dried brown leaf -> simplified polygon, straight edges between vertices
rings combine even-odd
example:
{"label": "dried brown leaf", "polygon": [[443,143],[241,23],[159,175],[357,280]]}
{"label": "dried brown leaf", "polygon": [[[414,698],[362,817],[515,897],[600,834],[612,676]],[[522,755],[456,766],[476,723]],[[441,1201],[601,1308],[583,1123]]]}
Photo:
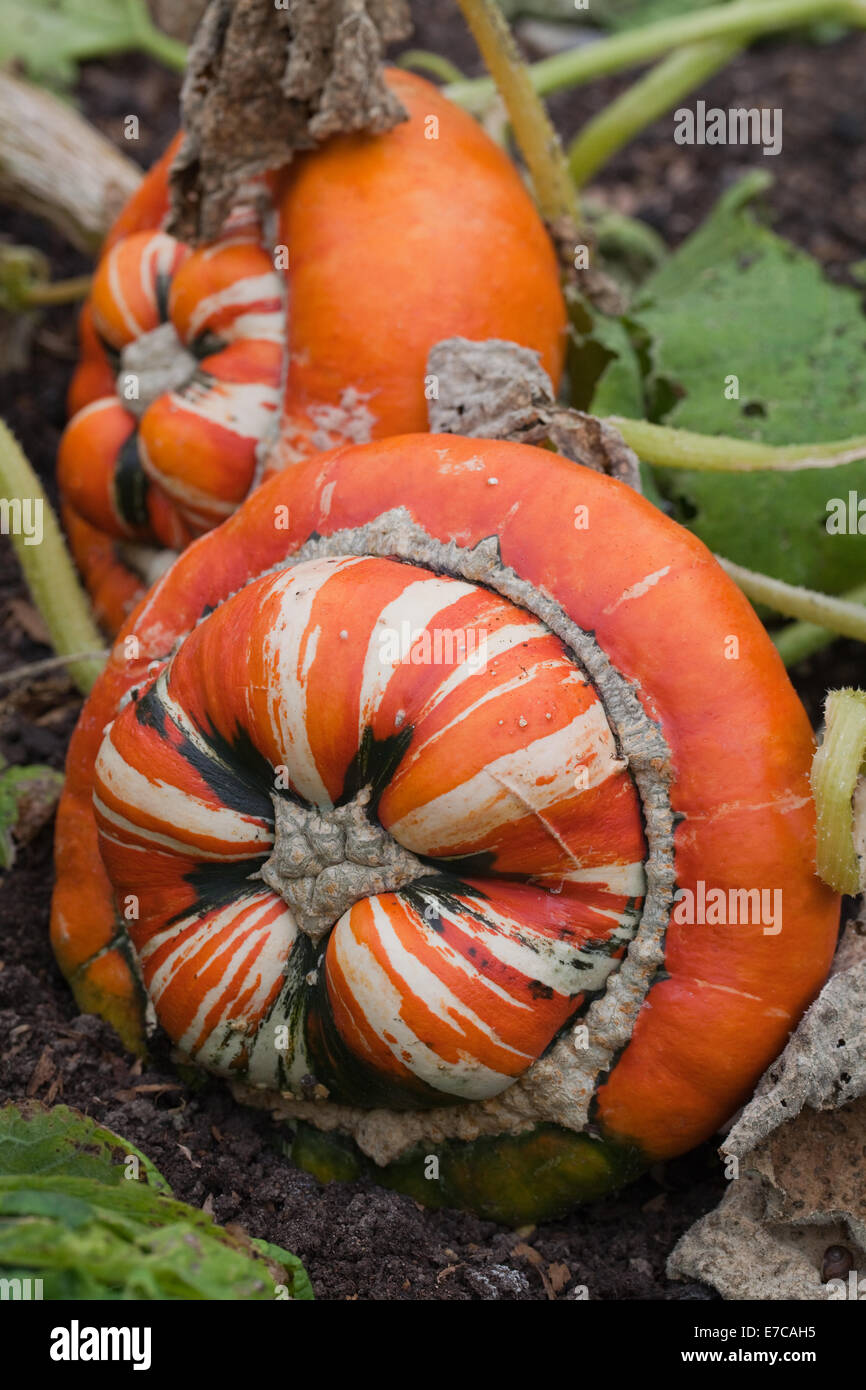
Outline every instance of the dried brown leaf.
{"label": "dried brown leaf", "polygon": [[586,413],[563,407],[556,402],[554,389],[537,352],[503,340],[473,341],[455,336],[435,344],[428,355],[427,374],[436,382],[436,396],[428,402],[430,431],[537,444],[549,441],[559,453],[577,463],[620,480],[641,491],[638,459],[613,426]]}
{"label": "dried brown leaf", "polygon": [[381,71],[384,44],[409,32],[406,0],[290,0],[286,8],[276,8],[272,0],[211,0],[191,48],[182,94],[184,141],[172,168],[173,207],[171,229],[186,241],[208,240],[216,236],[244,184],[264,173],[287,166],[297,152],[311,149],[335,133],[353,131],[383,132],[407,117],[404,109],[388,88]]}
{"label": "dried brown leaf", "polygon": [[827,1284],[827,1252],[835,1246],[845,1247],[859,1273],[866,1271],[866,939],[863,921],[849,925],[835,957],[833,973],[776,1063],[770,1068],[721,1148],[734,1178],[720,1206],[696,1223],[679,1242],[668,1261],[669,1276],[710,1282],[726,1298],[814,1300],[848,1296],[845,1283]]}

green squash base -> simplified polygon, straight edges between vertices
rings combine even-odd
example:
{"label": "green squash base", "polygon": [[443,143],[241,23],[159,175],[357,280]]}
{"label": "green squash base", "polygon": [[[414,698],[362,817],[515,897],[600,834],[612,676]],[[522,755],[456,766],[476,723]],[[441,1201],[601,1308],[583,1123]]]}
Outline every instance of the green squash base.
{"label": "green squash base", "polygon": [[323,1132],[303,1123],[297,1123],[286,1149],[295,1165],[323,1182],[354,1181],[365,1177],[433,1208],[450,1207],[474,1212],[478,1216],[516,1227],[561,1217],[576,1206],[611,1193],[641,1175],[650,1161],[635,1147],[544,1123],[525,1133],[418,1147],[383,1168],[366,1157],[351,1138],[340,1134]]}

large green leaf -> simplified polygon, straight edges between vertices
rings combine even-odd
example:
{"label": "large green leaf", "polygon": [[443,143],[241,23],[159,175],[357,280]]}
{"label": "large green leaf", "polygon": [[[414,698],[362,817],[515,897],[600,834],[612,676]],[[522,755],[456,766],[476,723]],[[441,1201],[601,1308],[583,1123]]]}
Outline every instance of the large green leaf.
{"label": "large green leaf", "polygon": [[[753,212],[751,202],[766,180],[753,174],[726,195],[701,228],[644,283],[626,321],[630,343],[604,370],[593,397],[594,412],[637,415],[629,405],[640,372],[646,418],[711,435],[725,435],[777,444],[806,444],[866,434],[866,321],[857,292],[828,281],[814,260],[773,233]],[[656,470],[657,480],[675,515],[713,549],[738,562],[794,583],[834,593],[866,578],[866,549],[862,536],[827,532],[828,503],[853,491],[866,497],[866,459],[833,469],[745,473]],[[731,377],[737,377],[739,398],[732,398]]]}
{"label": "large green leaf", "polygon": [[[5,1105],[0,1111],[0,1178],[65,1176],[86,1178],[112,1185],[124,1183],[131,1168],[135,1168],[152,1191],[171,1196],[170,1186],[147,1157],[127,1141],[77,1111],[61,1105],[48,1109],[36,1101]],[[137,1159],[137,1164],[127,1165],[129,1157]]]}
{"label": "large green leaf", "polygon": [[311,1299],[313,1294],[306,1272],[296,1257],[281,1248],[217,1226],[207,1213],[175,1200],[166,1181],[148,1159],[129,1142],[65,1106],[51,1110],[34,1103],[7,1105],[0,1110],[0,1278],[41,1280],[44,1299],[155,1299],[272,1301],[276,1298]]}

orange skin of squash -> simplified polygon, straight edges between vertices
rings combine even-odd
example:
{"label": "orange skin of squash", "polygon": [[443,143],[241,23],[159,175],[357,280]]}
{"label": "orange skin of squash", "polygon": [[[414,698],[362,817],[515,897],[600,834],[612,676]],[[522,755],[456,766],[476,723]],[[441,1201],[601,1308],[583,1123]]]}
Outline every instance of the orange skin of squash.
{"label": "orange skin of squash", "polygon": [[[411,116],[383,136],[337,136],[270,180],[278,216],[277,243],[289,247],[289,360],[280,444],[272,451],[267,473],[355,437],[328,424],[326,412],[339,408],[347,390],[362,403],[372,439],[428,428],[424,376],[429,349],[445,337],[500,338],[537,350],[552,381],[559,382],[564,359],[567,319],[553,247],[514,165],[474,120],[421,77],[389,69],[388,82]],[[106,570],[97,530],[80,516],[69,527],[74,553],[105,623],[115,631],[129,612],[130,572],[117,559],[116,570]],[[168,174],[181,137],[176,137],[122,212],[107,238],[104,251],[132,232],[160,227],[168,209]],[[67,397],[70,413],[114,390],[114,379],[86,306],[81,319],[81,359]],[[427,139],[431,117],[438,121],[438,139]]]}
{"label": "orange skin of squash", "polygon": [[[630,1040],[598,1090],[596,1120],[605,1136],[632,1141],[651,1159],[679,1154],[708,1137],[742,1102],[779,1051],[828,973],[837,937],[840,900],[814,873],[815,819],[808,778],[814,746],[811,728],[779,658],[754,611],[701,543],[626,486],[531,446],[430,435],[402,437],[319,455],[263,484],[230,520],[189,547],[128,621],[74,731],[58,818],[52,934],[55,952],[83,1007],[101,1012],[133,1040],[141,1003],[121,951],[109,947],[118,926],[111,890],[100,860],[91,801],[93,766],[103,733],[120,700],[200,617],[262,571],[293,553],[314,531],[323,535],[364,523],[400,505],[435,538],[468,547],[498,534],[503,563],[552,596],[579,626],[592,632],[619,672],[634,683],[647,712],[659,722],[672,753],[672,808],[682,817],[675,834],[677,882],[681,888],[774,886],[783,889],[784,922],[779,935],[765,935],[761,925],[667,927],[665,977],[649,990]],[[589,526],[575,530],[577,507],[588,507]],[[127,660],[124,638],[138,638],[138,657]],[[739,659],[725,659],[730,636],[739,639]],[[278,507],[287,507],[288,530],[274,526]],[[642,581],[664,571],[652,586]]]}

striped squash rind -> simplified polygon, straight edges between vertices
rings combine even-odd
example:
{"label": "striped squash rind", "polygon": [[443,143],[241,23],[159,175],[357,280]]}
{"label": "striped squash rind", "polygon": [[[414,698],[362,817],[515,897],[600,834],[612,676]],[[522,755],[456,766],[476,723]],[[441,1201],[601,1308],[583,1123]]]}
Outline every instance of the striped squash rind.
{"label": "striped squash rind", "polygon": [[[382,136],[337,136],[262,183],[257,192],[266,209],[262,229],[241,209],[217,243],[190,251],[166,235],[169,170],[178,139],[151,170],[109,234],[80,326],[80,360],[69,393],[70,422],[60,448],[59,477],[67,532],[103,625],[116,631],[143,590],[144,548],[177,550],[232,512],[257,477],[325,448],[426,428],[425,371],[429,348],[451,335],[511,340],[538,351],[547,372],[558,381],[565,351],[566,317],[553,247],[515,167],[475,121],[415,74],[391,70],[387,80],[411,117]],[[171,323],[198,364],[193,375],[155,399],[137,422],[123,398],[129,340]]]}
{"label": "striped squash rind", "polygon": [[[103,861],[121,896],[134,895],[140,909],[128,928],[158,1018],[183,1051],[209,1068],[260,1087],[297,1091],[311,1074],[344,1104],[413,1106],[496,1096],[533,1063],[570,1019],[603,990],[634,934],[643,902],[645,849],[640,801],[600,698],[555,634],[490,590],[392,559],[350,555],[308,560],[250,582],[191,633],[166,668],[119,713],[102,741],[95,769],[94,803]],[[227,989],[226,953],[237,961]]]}
{"label": "striped squash rind", "polygon": [[[444,743],[399,772],[408,746],[392,746],[377,774],[375,757],[412,689],[430,689],[444,672],[411,663],[377,685],[372,718],[360,721],[352,652],[403,590],[409,563],[419,591],[457,585],[464,616],[513,625],[511,603],[479,580],[466,584],[468,558],[496,551],[493,590],[507,573],[550,622],[572,623],[573,647],[543,633],[533,636],[561,683],[539,687],[527,723],[554,710],[557,729],[571,728],[569,698],[603,703],[614,761],[637,711],[665,743],[666,759],[651,740],[622,773],[611,764],[605,784],[623,778],[618,806],[583,823],[588,854],[594,829],[610,862],[609,833],[625,866],[643,830],[647,897],[627,931],[634,938],[594,1000],[538,998],[512,1036],[539,1059],[497,1074],[502,1088],[488,1091],[469,1035],[445,1080],[409,1067],[397,1075],[363,1033],[376,999],[344,985],[358,942],[382,956],[382,938],[372,943],[368,901],[344,911],[339,932],[304,937],[303,980],[310,1000],[306,1038],[316,1071],[288,1078],[252,1071],[267,1103],[289,1089],[283,1113],[309,1124],[325,1111],[397,1180],[411,1184],[421,1155],[439,1152],[452,1180],[449,1199],[485,1209],[486,1143],[499,1127],[519,1189],[532,1188],[533,1154],[561,1174],[548,1190],[538,1178],[537,1209],[548,1211],[619,1182],[641,1162],[682,1152],[706,1137],[733,1112],[777,1053],[828,972],[838,926],[839,900],[814,874],[814,812],[807,781],[814,741],[806,717],[759,619],[701,544],[625,486],[529,446],[443,436],[408,436],[327,453],[271,479],[219,530],[197,540],[142,603],[124,630],[74,734],[58,821],[53,945],[82,1005],[124,1017],[127,1037],[140,1036],[140,988],[119,947],[195,910],[203,876],[160,881],[165,895],[125,931],[101,859],[92,797],[96,780],[105,859],[120,903],[143,888],[129,872],[130,836],[164,834],[161,781],[179,780],[175,834],[193,841],[198,859],[232,853],[255,872],[270,851],[266,782],[286,748],[298,749],[298,686],[311,679],[310,734],[287,798],[294,808],[338,800],[367,782],[380,815],[425,866],[471,848],[472,819],[431,822],[423,808],[460,781],[473,756],[486,768],[501,726],[477,727],[464,745]],[[778,933],[759,922],[684,924],[671,917],[674,888],[698,890],[780,889],[784,911]],[[489,858],[456,865],[471,891],[508,895],[522,927],[538,925],[537,902],[554,884],[527,882],[540,865],[501,835],[505,880]],[[193,790],[177,732],[186,720],[225,751],[234,736],[260,800],[215,822],[211,817],[241,795],[229,778],[217,787],[211,770]],[[285,623],[291,591],[315,588],[324,567],[326,603],[315,621],[322,665]],[[379,900],[425,959],[424,921],[412,909],[410,884]],[[583,1064],[570,1041],[575,1019],[587,1025],[595,1078],[580,1104],[566,1084]],[[537,739],[521,795],[555,777],[574,748],[545,763]],[[251,1045],[199,1059],[242,1078],[255,1058]],[[544,918],[567,941],[585,906],[576,895]],[[189,1006],[181,990],[162,1020],[190,1047]],[[529,1001],[511,978],[495,1024],[503,1029]],[[442,561],[437,575],[407,552],[417,534]],[[488,964],[479,972],[476,1005],[492,1014],[485,989],[503,980]],[[652,844],[665,845],[664,799],[670,804],[671,875]],[[304,882],[289,911],[316,916]],[[474,1068],[476,1087],[462,1099],[453,1083]],[[385,720],[359,761],[359,732]],[[667,907],[650,933],[651,896]],[[229,864],[224,911],[239,890]],[[339,940],[356,941],[341,966]],[[318,853],[317,829],[300,855]],[[259,878],[243,891],[265,893]],[[530,630],[538,615],[518,614]]]}
{"label": "striped squash rind", "polygon": [[[105,252],[96,273],[87,312],[102,351],[112,354],[118,389],[88,401],[75,412],[62,436],[58,458],[58,482],[68,505],[90,525],[110,536],[177,549],[230,514],[249,492],[255,474],[257,447],[276,426],[285,339],[284,285],[261,241],[257,223],[238,225],[238,218],[221,241],[195,252],[162,231],[139,231],[117,241]],[[175,353],[182,348],[181,379],[154,394],[137,420],[124,397],[125,384],[137,393],[147,374],[136,370],[136,359],[125,357],[157,334]]]}

